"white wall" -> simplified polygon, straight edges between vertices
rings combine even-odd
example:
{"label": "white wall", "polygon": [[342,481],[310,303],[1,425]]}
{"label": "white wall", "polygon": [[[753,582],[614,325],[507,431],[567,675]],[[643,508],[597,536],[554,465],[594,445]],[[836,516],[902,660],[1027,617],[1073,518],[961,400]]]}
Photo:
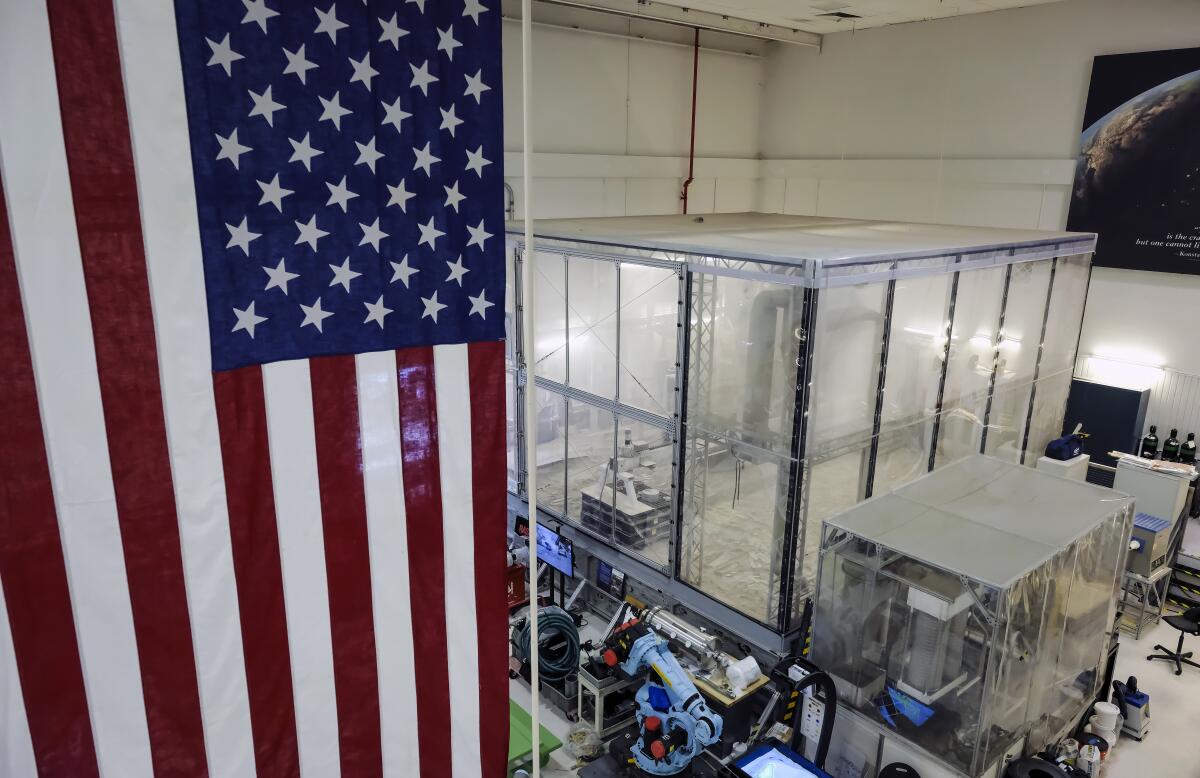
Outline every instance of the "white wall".
{"label": "white wall", "polygon": [[[626,215],[680,212],[679,191],[686,175],[689,138],[693,53],[688,43],[630,37],[647,33],[646,22],[575,13],[565,17],[561,8],[550,18],[563,22],[578,21],[607,29],[598,32],[539,24],[534,27],[534,197],[536,218],[600,215]],[[690,212],[753,210],[756,205],[763,69],[762,44],[740,44],[751,53],[722,50],[739,45],[722,36],[702,37],[697,116],[696,180],[691,187]],[[521,46],[519,21],[506,18],[503,31],[506,178],[516,191],[519,215],[521,206]],[[680,39],[678,28],[652,31],[664,37]]]}
{"label": "white wall", "polygon": [[[1040,6],[826,36],[821,52],[773,43],[768,50],[762,131],[764,175],[761,198],[766,208],[784,212],[1060,229],[1065,225],[1075,154],[1094,55],[1200,45],[1200,3],[1195,0],[1069,0]],[[1194,311],[1200,304],[1200,277],[1095,269],[1080,349],[1082,354],[1117,350],[1161,358],[1169,368],[1200,376],[1200,349],[1193,334]]]}

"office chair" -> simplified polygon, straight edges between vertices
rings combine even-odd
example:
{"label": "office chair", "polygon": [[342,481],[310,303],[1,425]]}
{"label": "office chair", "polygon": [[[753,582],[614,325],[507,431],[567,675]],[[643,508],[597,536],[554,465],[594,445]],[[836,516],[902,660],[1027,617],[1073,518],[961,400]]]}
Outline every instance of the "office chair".
{"label": "office chair", "polygon": [[1148,655],[1147,660],[1165,660],[1173,662],[1176,668],[1175,675],[1181,675],[1183,663],[1200,669],[1200,664],[1192,660],[1193,652],[1182,652],[1185,635],[1200,635],[1200,606],[1187,609],[1182,615],[1165,616],[1164,620],[1171,626],[1180,631],[1179,641],[1175,651],[1171,651],[1160,644],[1153,647],[1162,653]]}

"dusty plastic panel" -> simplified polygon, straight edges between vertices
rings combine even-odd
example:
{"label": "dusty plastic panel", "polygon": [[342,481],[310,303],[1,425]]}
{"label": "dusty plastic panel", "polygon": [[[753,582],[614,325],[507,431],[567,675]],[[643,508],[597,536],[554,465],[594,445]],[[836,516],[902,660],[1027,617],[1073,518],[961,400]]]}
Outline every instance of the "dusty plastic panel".
{"label": "dusty plastic panel", "polygon": [[1103,659],[1115,614],[1116,595],[1132,522],[1132,497],[1090,484],[1063,479],[991,457],[973,455],[824,521],[811,658],[835,677],[841,701],[965,775],[979,775],[1024,736],[1027,749],[1037,750],[1072,724],[1095,697],[1103,674]]}
{"label": "dusty plastic panel", "polygon": [[[509,235],[511,372],[510,488],[522,495],[529,467],[522,442],[527,434],[536,436],[540,508],[610,544],[615,551],[651,566],[698,593],[783,635],[796,629],[816,572],[822,519],[973,453],[987,452],[1032,465],[1061,426],[1090,267],[1094,235],[922,225],[758,214],[539,220],[536,252],[526,252],[518,229]],[[537,418],[525,421],[520,402],[529,383],[517,337],[520,276],[533,273]]]}

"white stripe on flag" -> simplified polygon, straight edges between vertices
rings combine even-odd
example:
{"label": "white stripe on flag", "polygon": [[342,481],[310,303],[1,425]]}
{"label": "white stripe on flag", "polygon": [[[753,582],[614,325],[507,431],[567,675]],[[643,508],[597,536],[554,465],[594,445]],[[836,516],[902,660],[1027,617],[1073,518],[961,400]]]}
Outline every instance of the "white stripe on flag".
{"label": "white stripe on flag", "polygon": [[473,471],[468,346],[459,344],[434,347],[434,374],[436,390],[439,458],[444,539],[447,657],[449,672],[453,775],[457,778],[477,778],[481,775],[480,742],[478,637],[476,617],[473,504]]}
{"label": "white stripe on flag", "polygon": [[327,580],[310,373],[308,360],[292,360],[262,366],[284,600],[286,610],[301,774],[307,778],[336,778],[340,773],[340,757]]}
{"label": "white stripe on flag", "polygon": [[38,773],[18,674],[13,641],[5,601],[3,587],[0,587],[0,774],[8,778],[37,778]]}
{"label": "white stripe on flag", "polygon": [[419,743],[417,736],[417,708],[406,525],[406,507],[402,474],[396,358],[393,351],[359,354],[356,359],[364,485],[368,527],[380,703],[381,729],[385,778],[408,778],[416,774]]}
{"label": "white stripe on flag", "polygon": [[179,52],[172,4],[151,0],[117,0],[115,6],[140,202],[150,289],[155,318],[166,431],[172,466],[186,585],[210,775],[226,778],[254,778],[256,772],[241,633],[211,371],[206,297]]}
{"label": "white stripe on flag", "polygon": [[31,349],[87,695],[100,772],[110,778],[150,778],[152,771],[145,707],[101,401],[88,302],[85,289],[64,145],[46,5],[42,3],[7,4],[0,30],[0,156]]}

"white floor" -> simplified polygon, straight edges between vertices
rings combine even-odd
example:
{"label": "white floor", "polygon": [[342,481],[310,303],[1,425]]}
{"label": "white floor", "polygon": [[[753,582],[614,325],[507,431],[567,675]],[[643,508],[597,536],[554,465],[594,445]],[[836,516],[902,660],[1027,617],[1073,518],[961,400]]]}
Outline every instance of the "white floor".
{"label": "white floor", "polygon": [[[1182,676],[1175,676],[1173,663],[1161,661],[1148,662],[1145,657],[1154,652],[1154,644],[1162,644],[1173,651],[1180,633],[1163,622],[1144,632],[1139,640],[1123,634],[1116,669],[1117,678],[1123,680],[1132,674],[1138,678],[1139,687],[1151,696],[1151,732],[1141,743],[1129,738],[1121,738],[1106,764],[1105,778],[1195,778],[1200,775],[1200,679],[1200,669],[1184,666]],[[1200,656],[1200,637],[1189,637],[1185,641],[1185,651],[1190,650]]]}

